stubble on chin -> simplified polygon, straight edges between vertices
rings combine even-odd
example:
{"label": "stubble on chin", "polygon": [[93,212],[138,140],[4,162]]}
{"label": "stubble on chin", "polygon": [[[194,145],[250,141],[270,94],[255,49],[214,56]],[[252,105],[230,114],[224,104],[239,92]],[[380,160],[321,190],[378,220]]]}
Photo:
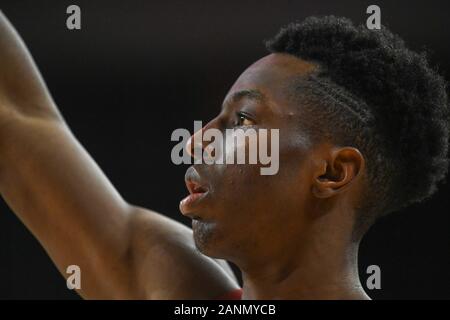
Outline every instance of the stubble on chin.
{"label": "stubble on chin", "polygon": [[213,241],[214,229],[214,223],[201,221],[202,220],[193,220],[192,225],[193,235],[195,244],[198,250],[203,253],[208,255],[208,253],[213,245],[214,239]]}

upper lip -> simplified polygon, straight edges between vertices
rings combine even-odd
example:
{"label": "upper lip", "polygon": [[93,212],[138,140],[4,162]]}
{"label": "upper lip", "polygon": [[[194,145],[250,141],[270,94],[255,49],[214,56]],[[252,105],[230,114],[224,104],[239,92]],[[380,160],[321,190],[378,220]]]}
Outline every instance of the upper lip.
{"label": "upper lip", "polygon": [[185,176],[185,180],[186,186],[190,194],[200,193],[204,193],[208,191],[208,187],[203,184],[197,171],[194,167],[190,166],[186,172]]}

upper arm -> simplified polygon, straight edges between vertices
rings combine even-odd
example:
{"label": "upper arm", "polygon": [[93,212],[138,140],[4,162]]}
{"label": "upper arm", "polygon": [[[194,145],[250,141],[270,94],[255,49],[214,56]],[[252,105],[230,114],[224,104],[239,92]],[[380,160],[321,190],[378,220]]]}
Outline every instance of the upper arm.
{"label": "upper arm", "polygon": [[33,59],[19,35],[0,10],[0,112],[5,106],[14,105],[15,111],[31,116],[36,116],[48,118],[62,118],[50,95],[37,67]]}
{"label": "upper arm", "polygon": [[[114,292],[128,292],[133,289],[128,287],[126,259],[130,234],[129,229],[132,213],[131,207],[124,201],[97,165],[62,122],[20,116],[9,121],[7,128],[2,128],[0,136],[0,192],[9,206],[40,242],[64,276],[68,265],[78,265],[82,273],[82,285],[81,294],[88,297],[107,297]],[[101,274],[107,279],[102,279]]]}
{"label": "upper arm", "polygon": [[191,230],[181,224],[156,213],[128,205],[89,155],[73,136],[64,123],[25,117],[21,117],[8,127],[7,134],[15,139],[1,145],[2,155],[0,159],[0,192],[12,209],[38,239],[63,274],[69,265],[78,265],[82,273],[82,286],[80,293],[87,298],[125,298],[214,297],[236,287],[236,283],[216,261],[201,254],[195,248]]}

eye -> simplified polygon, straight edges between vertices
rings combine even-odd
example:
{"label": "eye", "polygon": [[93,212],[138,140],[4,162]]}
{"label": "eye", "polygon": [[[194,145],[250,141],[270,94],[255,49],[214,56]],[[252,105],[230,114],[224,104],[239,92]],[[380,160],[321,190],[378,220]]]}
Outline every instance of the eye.
{"label": "eye", "polygon": [[249,126],[254,125],[254,121],[246,114],[241,112],[237,112],[236,114],[237,118],[236,126]]}

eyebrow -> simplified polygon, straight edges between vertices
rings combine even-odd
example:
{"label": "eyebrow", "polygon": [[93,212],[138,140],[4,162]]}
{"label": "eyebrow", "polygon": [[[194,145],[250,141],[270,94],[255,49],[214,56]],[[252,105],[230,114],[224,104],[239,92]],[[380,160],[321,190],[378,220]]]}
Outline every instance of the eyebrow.
{"label": "eyebrow", "polygon": [[245,98],[255,100],[263,101],[265,100],[265,96],[264,95],[261,91],[254,89],[247,89],[245,90],[241,90],[236,92],[232,94],[231,98],[230,98],[232,102],[237,102],[240,100]]}
{"label": "eyebrow", "polygon": [[236,103],[243,99],[248,99],[255,100],[259,102],[265,102],[266,98],[264,94],[260,91],[256,89],[243,89],[245,90],[240,90],[233,93],[225,102],[222,107],[222,109],[223,109],[225,105],[232,103]]}

